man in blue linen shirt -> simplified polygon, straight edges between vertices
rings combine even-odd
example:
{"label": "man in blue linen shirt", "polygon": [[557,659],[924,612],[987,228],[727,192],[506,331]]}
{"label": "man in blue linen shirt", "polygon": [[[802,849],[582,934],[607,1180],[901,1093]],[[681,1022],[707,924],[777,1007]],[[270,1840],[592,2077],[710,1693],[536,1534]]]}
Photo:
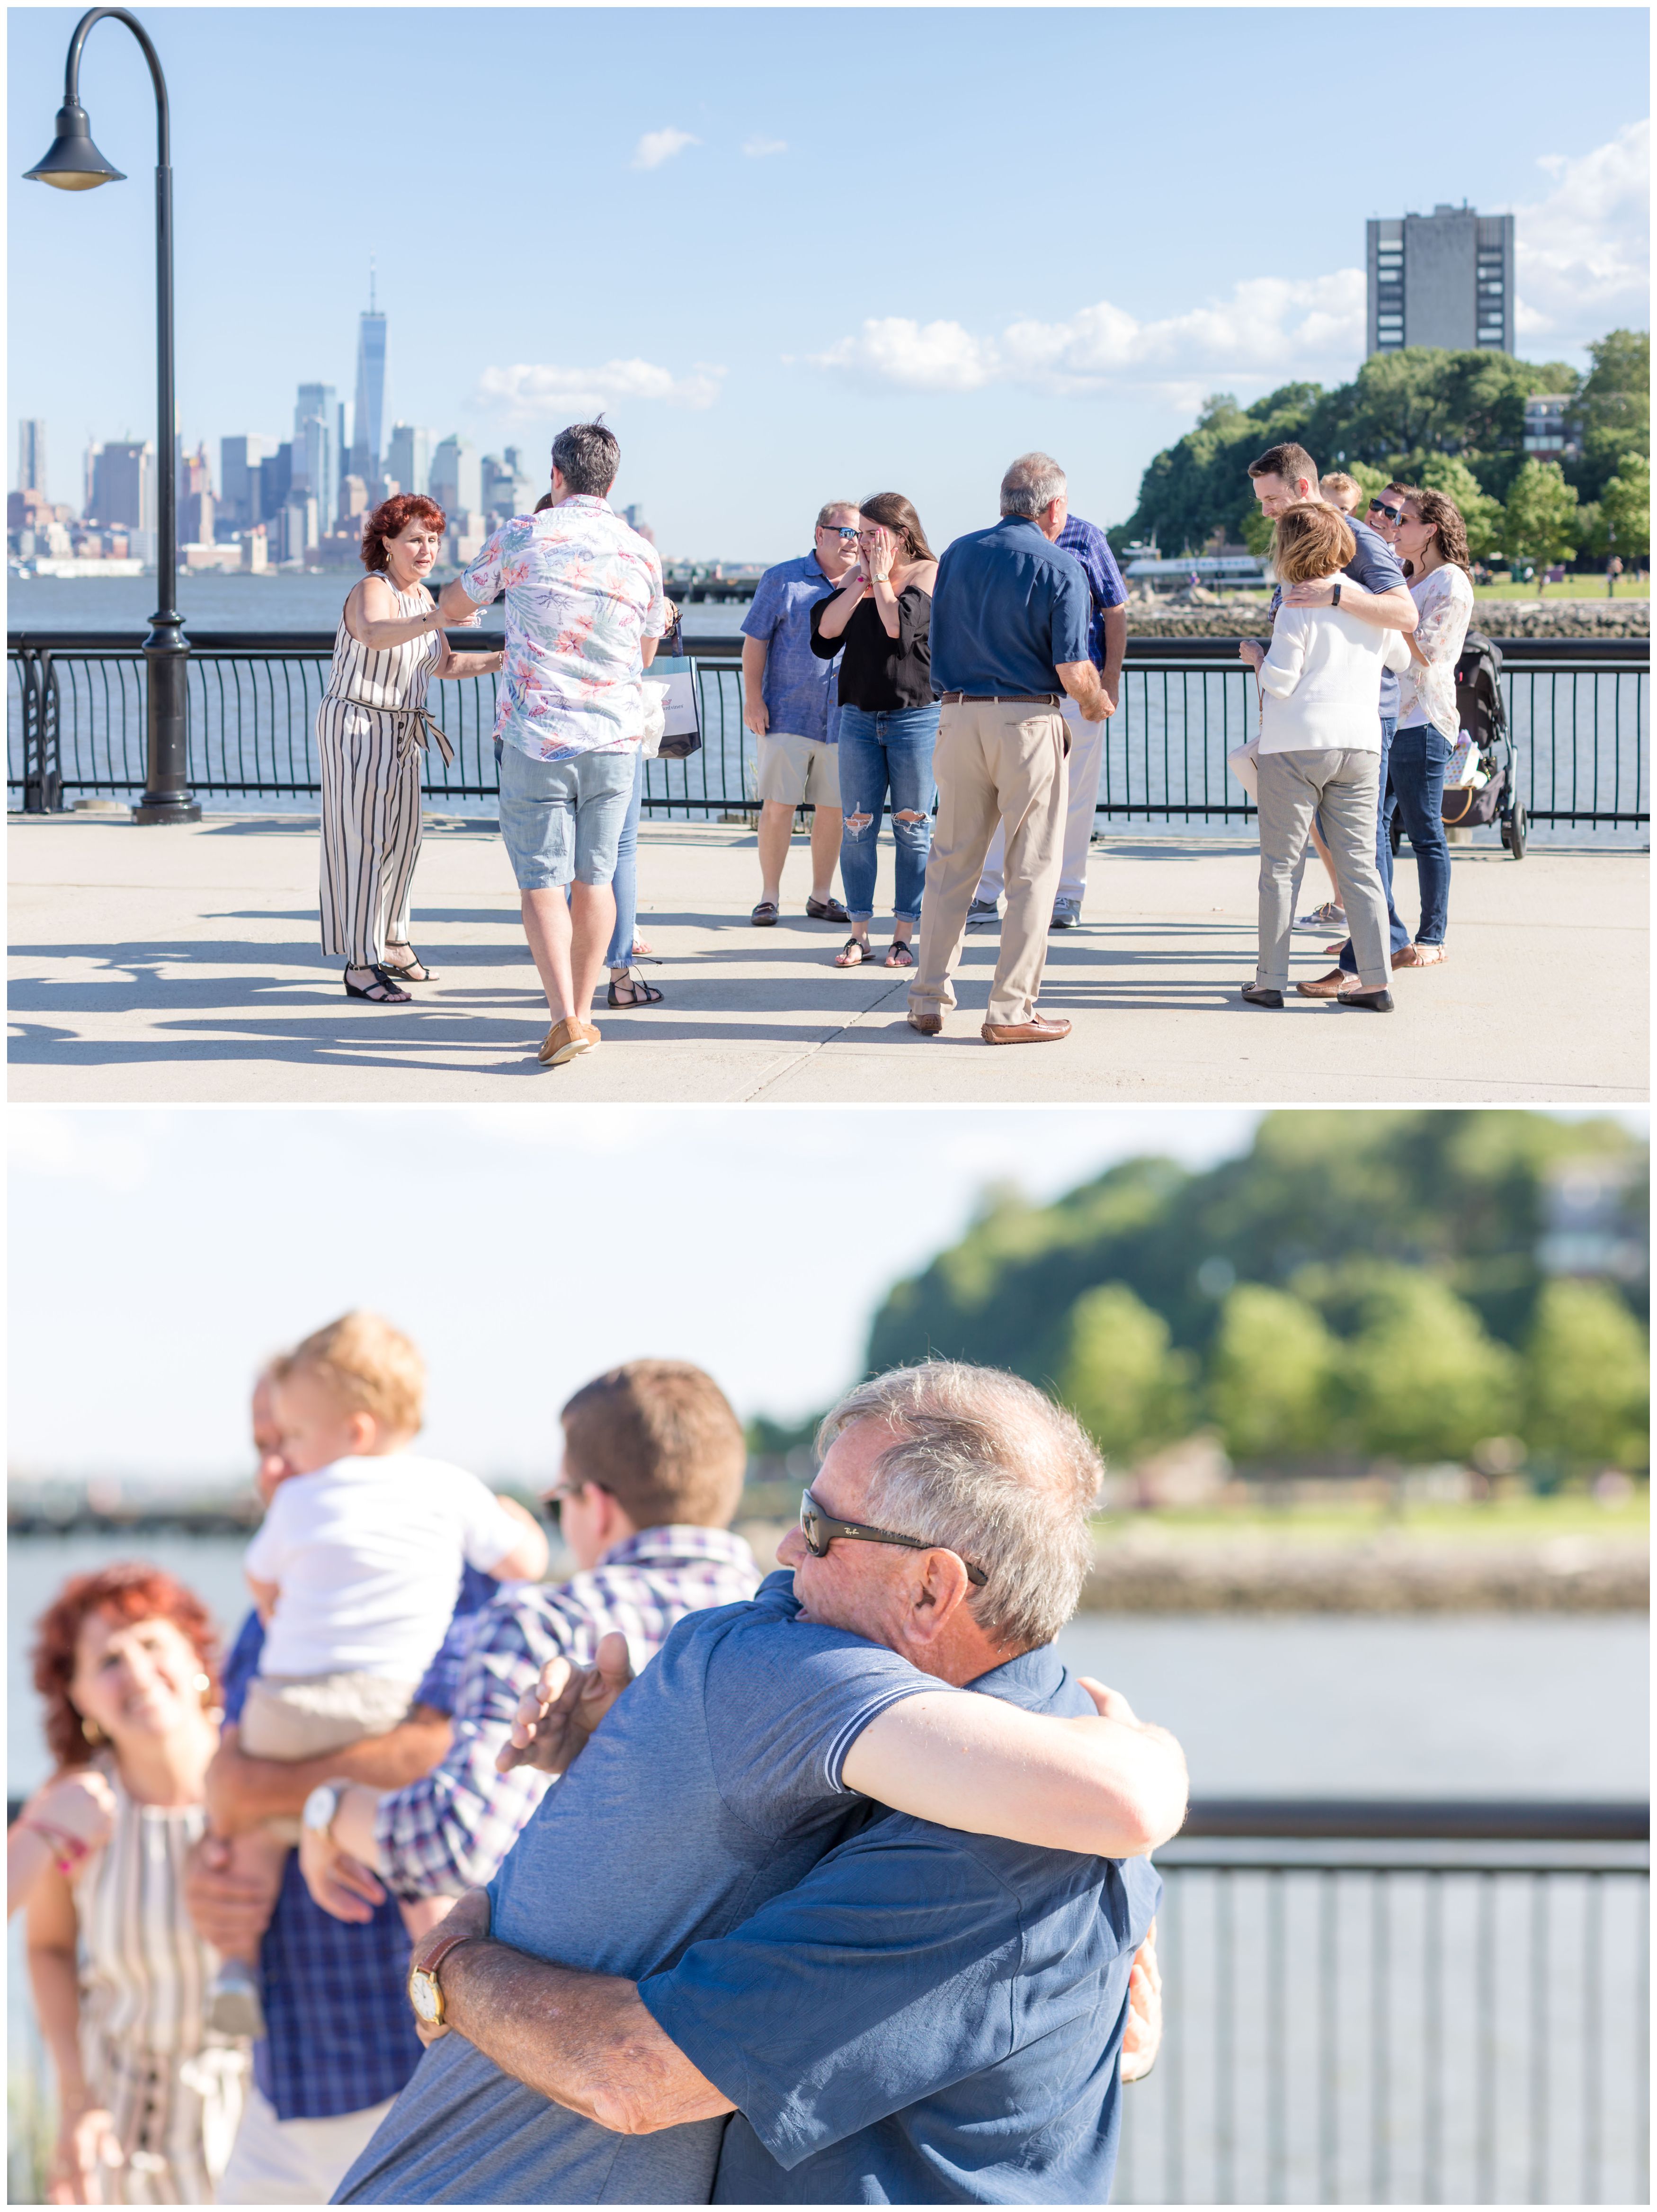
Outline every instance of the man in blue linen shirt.
{"label": "man in blue linen shirt", "polygon": [[[1150,1871],[1086,1855],[1092,1844],[1134,1856],[1178,1825],[1184,1791],[1177,1746],[1120,1707],[1107,1721],[1111,1776],[1140,1769],[1121,1810],[1053,1827],[1039,1755],[1020,1741],[1016,1768],[1003,1755],[1008,1705],[1059,1716],[1087,1702],[1046,1646],[1075,1605],[1092,1551],[1087,1515],[1100,1475],[1097,1457],[1071,1418],[1017,1378],[941,1362],[859,1385],[824,1425],[835,1438],[781,1559],[796,1574],[771,1577],[756,1601],[683,1623],[531,1825],[489,1894],[472,1893],[416,1956],[436,1977],[442,2036],[343,2190],[339,2202],[699,2202],[750,2186],[719,2166],[720,2133],[738,2087],[750,2095],[759,2193],[841,2197],[843,2173],[865,2168],[925,2197],[1037,2196],[1069,2202],[1108,2183],[1128,1976],[1156,1899]],[[659,2002],[695,2047],[750,1945],[769,1971],[780,1956],[766,1901],[784,1911],[786,1988],[774,1984],[755,2035],[738,2072],[706,2075],[654,2017]],[[764,2038],[791,2011],[790,2037],[816,2045],[804,2066],[765,2057]],[[874,1809],[846,1792],[944,1813],[964,1835],[898,1812],[862,1832]],[[992,1692],[962,1706],[914,1693],[968,1681]],[[830,2169],[783,2183],[779,2174],[838,2144]],[[989,1823],[1024,1827],[1025,1842],[1003,1844],[979,1833]]]}
{"label": "man in blue linen shirt", "polygon": [[[1071,741],[1067,766],[1068,789],[1061,871],[1050,926],[1056,929],[1074,928],[1080,923],[1103,757],[1104,723],[1085,721],[1071,701],[1063,708]],[[1120,697],[1120,681],[1127,631],[1125,584],[1105,532],[1096,525],[1070,513],[1056,543],[1059,550],[1070,553],[1080,563],[1089,585],[1091,611],[1087,652],[1099,671],[1108,700],[1107,718],[1114,714]],[[1005,877],[1005,832],[998,823],[968,919],[968,927],[984,927],[997,919]]]}
{"label": "man in blue linen shirt", "polygon": [[956,1000],[951,978],[962,944],[968,915],[998,820],[1004,828],[1007,904],[995,975],[981,1035],[992,1045],[1058,1041],[1069,1035],[1069,1022],[1041,1016],[1036,1007],[1059,871],[1068,794],[1066,732],[1059,702],[1068,692],[1090,723],[1114,710],[1088,649],[1092,603],[1082,566],[1056,545],[1068,516],[1066,477],[1050,456],[1030,453],[1011,464],[1000,485],[1001,521],[992,529],[956,540],[942,556],[934,586],[931,623],[932,683],[942,702],[934,765],[938,799],[907,1015],[912,1028],[937,1036]]}
{"label": "man in blue linen shirt", "polygon": [[744,720],[756,743],[756,781],[761,805],[757,842],[762,878],[762,897],[750,916],[755,926],[774,926],[779,918],[781,875],[791,842],[795,811],[802,803],[814,805],[810,844],[814,889],[805,908],[810,918],[844,923],[847,911],[832,895],[843,829],[837,748],[839,656],[824,662],[810,648],[810,605],[834,594],[856,561],[859,507],[850,501],[829,501],[817,514],[811,553],[774,566],[763,573],[743,623]]}
{"label": "man in blue linen shirt", "polygon": [[[1397,557],[1376,532],[1354,514],[1343,514],[1357,547],[1338,586],[1326,582],[1295,584],[1287,594],[1274,592],[1271,611],[1274,617],[1278,605],[1320,605],[1338,601],[1343,611],[1380,627],[1408,634],[1417,627],[1417,611]],[[1325,502],[1316,465],[1304,448],[1292,442],[1274,446],[1248,466],[1254,495],[1263,514],[1272,520],[1296,501]],[[1399,694],[1398,675],[1382,668],[1377,702],[1381,738],[1377,806],[1376,860],[1387,907],[1391,952],[1395,956],[1410,940],[1410,934],[1396,911],[1393,898],[1393,857],[1385,809],[1390,749],[1395,727]],[[1301,995],[1333,998],[1357,973],[1356,957],[1350,938],[1342,948],[1338,966],[1322,977],[1296,986]],[[1258,670],[1266,650],[1257,640],[1245,640],[1239,654]]]}

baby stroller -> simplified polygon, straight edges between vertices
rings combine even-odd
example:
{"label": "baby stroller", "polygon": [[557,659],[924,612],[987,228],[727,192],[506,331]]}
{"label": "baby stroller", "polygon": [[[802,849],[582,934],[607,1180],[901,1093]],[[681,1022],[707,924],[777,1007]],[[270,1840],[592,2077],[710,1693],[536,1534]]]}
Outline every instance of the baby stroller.
{"label": "baby stroller", "polygon": [[[1522,801],[1518,798],[1518,752],[1508,724],[1500,679],[1502,656],[1498,646],[1484,634],[1469,629],[1455,670],[1460,729],[1471,739],[1484,782],[1445,786],[1440,811],[1446,827],[1473,827],[1499,821],[1502,842],[1517,860],[1525,855],[1528,824]],[[1395,812],[1390,829],[1394,856],[1399,848],[1402,823]]]}

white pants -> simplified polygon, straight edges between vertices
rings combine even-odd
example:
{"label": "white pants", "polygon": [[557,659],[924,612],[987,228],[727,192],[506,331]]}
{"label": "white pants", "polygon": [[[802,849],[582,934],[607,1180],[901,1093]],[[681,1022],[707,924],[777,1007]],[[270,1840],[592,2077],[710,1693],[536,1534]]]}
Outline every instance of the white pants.
{"label": "white pants", "polygon": [[[1062,709],[1071,739],[1069,796],[1058,898],[1082,901],[1085,891],[1087,862],[1103,758],[1103,738],[1107,723],[1085,721],[1073,701],[1066,697]],[[998,901],[1005,886],[1005,839],[1003,829],[997,825],[974,896],[980,901]]]}
{"label": "white pants", "polygon": [[345,2175],[391,2108],[391,2099],[365,2110],[331,2118],[282,2120],[258,2087],[250,2084],[240,2130],[216,2195],[220,2204],[329,2204]]}

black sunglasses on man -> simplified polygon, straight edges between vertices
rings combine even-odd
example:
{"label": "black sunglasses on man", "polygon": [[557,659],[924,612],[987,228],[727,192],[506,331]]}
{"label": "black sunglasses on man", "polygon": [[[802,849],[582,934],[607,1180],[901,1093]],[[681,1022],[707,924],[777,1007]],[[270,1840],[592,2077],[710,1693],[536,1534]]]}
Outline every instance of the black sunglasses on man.
{"label": "black sunglasses on man", "polygon": [[1402,520],[1402,509],[1387,504],[1378,497],[1369,501],[1369,514],[1379,513],[1395,524]]}
{"label": "black sunglasses on man", "polygon": [[[813,1557],[824,1558],[832,1541],[838,1538],[887,1544],[918,1550],[950,1549],[920,1539],[835,1518],[827,1514],[807,1488],[803,1493],[798,1527]],[[963,1559],[962,1563],[971,1583],[980,1587],[986,1583],[987,1573]]]}

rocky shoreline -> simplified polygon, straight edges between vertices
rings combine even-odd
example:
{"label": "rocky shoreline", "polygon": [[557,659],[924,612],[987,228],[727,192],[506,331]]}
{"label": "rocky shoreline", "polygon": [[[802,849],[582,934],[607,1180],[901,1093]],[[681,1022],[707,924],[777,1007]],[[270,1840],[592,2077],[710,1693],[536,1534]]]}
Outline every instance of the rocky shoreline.
{"label": "rocky shoreline", "polygon": [[[1491,637],[1605,638],[1650,636],[1650,601],[1545,599],[1537,600],[1485,601],[1478,604],[1474,625]],[[1211,605],[1152,604],[1131,599],[1128,603],[1129,638],[1232,638],[1269,635],[1266,599],[1248,595]]]}
{"label": "rocky shoreline", "polygon": [[1649,1554],[1644,1544],[1624,1538],[1558,1536],[1532,1544],[1444,1542],[1399,1530],[1358,1543],[1278,1542],[1242,1536],[1168,1539],[1148,1531],[1130,1531],[1102,1543],[1081,1602],[1084,1611],[1136,1613],[1357,1613],[1646,1611],[1649,1600]]}

